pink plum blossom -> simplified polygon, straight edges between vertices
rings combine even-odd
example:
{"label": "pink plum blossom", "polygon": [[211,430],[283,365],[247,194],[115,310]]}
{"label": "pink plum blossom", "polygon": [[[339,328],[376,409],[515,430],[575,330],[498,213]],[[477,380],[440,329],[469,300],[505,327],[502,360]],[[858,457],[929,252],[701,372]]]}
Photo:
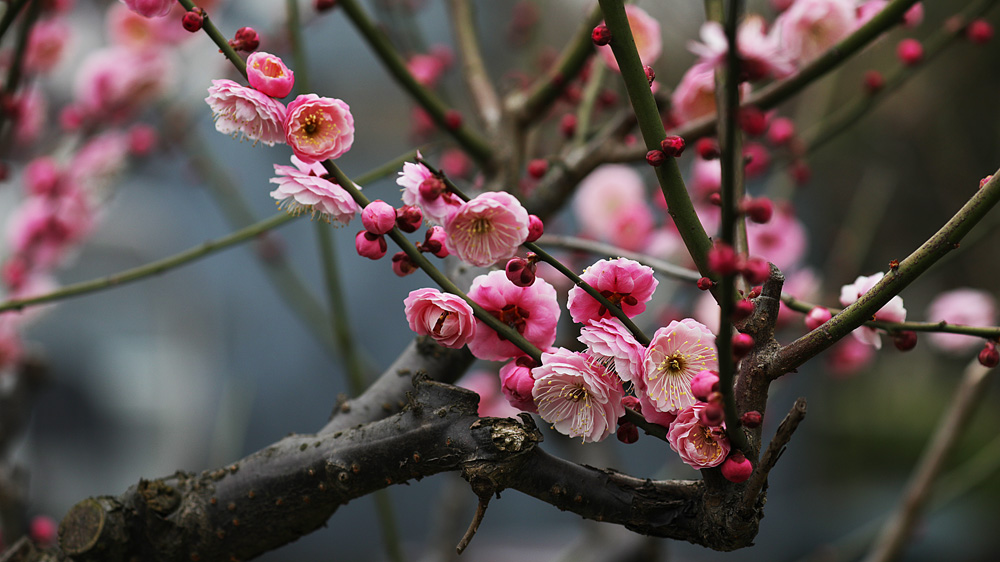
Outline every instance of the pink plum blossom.
{"label": "pink plum blossom", "polygon": [[426,288],[412,291],[404,301],[405,314],[410,327],[417,334],[430,336],[440,345],[450,348],[462,348],[474,335],[477,328],[472,308],[464,299],[455,295],[441,292],[436,289]]}
{"label": "pink plum blossom", "polygon": [[[737,34],[742,73],[750,82],[771,76],[778,78],[786,77],[794,72],[795,67],[790,58],[783,49],[776,34],[765,34],[765,22],[760,16],[750,16],[740,23]],[[689,49],[700,57],[699,62],[717,68],[725,64],[728,46],[722,24],[711,21],[703,24],[700,33],[703,43],[693,42],[689,43]]]}
{"label": "pink plum blossom", "polygon": [[249,55],[246,66],[248,82],[250,86],[267,95],[276,98],[283,98],[290,93],[294,85],[294,74],[279,57],[262,51],[256,51]]}
{"label": "pink plum blossom", "polygon": [[511,406],[525,412],[537,413],[537,408],[532,394],[534,382],[531,365],[533,361],[527,357],[520,357],[507,362],[499,371],[502,392]]}
{"label": "pink plum blossom", "polygon": [[[504,271],[493,271],[475,278],[468,293],[469,297],[492,315],[515,330],[531,343],[541,349],[547,349],[554,343],[560,311],[555,289],[550,284],[539,278],[530,287],[518,287],[509,282]],[[524,354],[521,350],[511,342],[503,338],[477,318],[477,327],[475,335],[468,345],[474,356],[487,360],[502,361]]]}
{"label": "pink plum blossom", "polygon": [[278,201],[278,206],[293,214],[309,212],[314,216],[319,213],[321,219],[328,222],[332,221],[344,225],[348,224],[359,209],[353,198],[340,186],[323,177],[325,170],[319,163],[305,162],[292,155],[291,160],[295,167],[275,164],[274,169],[277,176],[268,180],[278,186],[270,195]]}
{"label": "pink plum blossom", "polygon": [[826,365],[830,372],[837,376],[846,377],[857,373],[872,363],[875,356],[875,348],[855,338],[844,338],[833,345],[825,356]]}
{"label": "pink plum blossom", "polygon": [[420,187],[426,180],[440,181],[427,167],[420,163],[405,162],[396,182],[402,189],[402,199],[404,204],[418,207],[431,222],[442,225],[461,207],[462,201],[451,192],[445,190],[433,197],[429,197],[421,194]]}
{"label": "pink plum blossom", "polygon": [[662,412],[675,413],[694,404],[696,400],[691,392],[690,382],[700,370],[718,370],[718,362],[715,347],[715,336],[706,326],[690,318],[679,321],[672,321],[668,326],[659,328],[654,334],[644,356],[644,371],[645,393],[655,409]]}
{"label": "pink plum blossom", "polygon": [[805,227],[794,215],[789,209],[776,208],[769,222],[762,224],[748,221],[747,228],[747,234],[749,250],[755,255],[762,257],[774,264],[782,271],[789,271],[798,267],[808,247],[808,241]]}
{"label": "pink plum blossom", "polygon": [[99,198],[109,189],[115,179],[124,171],[129,148],[128,135],[118,130],[110,130],[90,138],[73,156],[69,169],[69,175],[71,180],[93,196]]}
{"label": "pink plum blossom", "polygon": [[[573,208],[584,234],[602,240],[608,241],[622,237],[617,227],[622,226],[621,216],[627,215],[629,219],[652,224],[651,212],[646,202],[645,189],[642,178],[632,167],[616,164],[600,166],[580,183],[573,201]],[[642,213],[649,215],[649,219],[639,218]]]}
{"label": "pink plum blossom", "polygon": [[388,233],[393,229],[396,223],[396,211],[392,206],[381,200],[373,200],[363,209],[361,214],[362,222],[366,230],[374,234],[381,235]]}
{"label": "pink plum blossom", "polygon": [[136,50],[120,46],[91,51],[80,64],[74,82],[75,108],[85,117],[95,121],[110,118],[120,119],[158,98],[166,89],[174,74],[174,67],[165,49],[150,49]]}
{"label": "pink plum blossom", "polygon": [[32,26],[24,56],[24,69],[33,73],[42,73],[50,71],[60,62],[66,44],[70,38],[71,32],[69,25],[61,19],[47,19],[39,21]]}
{"label": "pink plum blossom", "polygon": [[780,37],[781,43],[788,53],[801,64],[805,64],[817,58],[827,50],[849,34],[855,29],[856,15],[854,0],[797,0],[789,9],[781,14],[774,24]]}
{"label": "pink plum blossom", "polygon": [[[662,52],[662,42],[660,26],[659,22],[645,11],[637,6],[630,4],[625,6],[626,15],[642,65],[653,65]],[[599,53],[609,68],[619,72],[619,67],[610,46],[606,45],[598,48]]]}
{"label": "pink plum blossom", "polygon": [[496,374],[481,369],[468,374],[458,381],[457,385],[477,393],[479,397],[478,416],[483,417],[516,417],[520,411],[508,403],[504,395],[499,392]]}
{"label": "pink plum blossom", "polygon": [[174,0],[120,0],[131,10],[140,15],[149,18],[166,16],[175,3]]}
{"label": "pink plum blossom", "polygon": [[671,102],[672,114],[679,123],[684,123],[716,112],[716,104],[714,94],[715,70],[712,65],[704,63],[697,63],[687,70],[671,95]]}
{"label": "pink plum blossom", "polygon": [[28,197],[8,218],[7,233],[9,243],[14,252],[27,258],[33,268],[51,268],[58,264],[70,248],[82,240],[92,229],[94,222],[94,213],[84,194],[78,189],[70,189],[57,198]]}
{"label": "pink plum blossom", "polygon": [[[650,299],[658,283],[654,276],[652,268],[624,258],[618,258],[611,260],[601,260],[586,269],[581,276],[582,280],[590,285],[608,299],[612,305],[618,306],[629,318],[645,312],[646,304]],[[610,311],[579,287],[575,286],[569,291],[567,307],[574,322],[585,323],[612,316]]]}
{"label": "pink plum blossom", "polygon": [[43,197],[58,196],[63,189],[65,179],[62,169],[53,157],[43,156],[30,161],[25,167],[23,177],[26,192],[30,195],[34,195]]}
{"label": "pink plum blossom", "polygon": [[637,251],[647,244],[655,226],[655,221],[647,203],[634,202],[622,206],[612,218],[608,242],[617,247],[632,251]]}
{"label": "pink plum blossom", "polygon": [[222,133],[249,139],[255,143],[259,141],[270,146],[286,141],[286,129],[282,127],[286,120],[286,108],[282,103],[253,88],[245,87],[227,79],[212,80],[213,85],[208,89],[209,95],[205,100],[212,109],[216,130]]}
{"label": "pink plum blossom", "polygon": [[304,161],[316,161],[336,158],[347,152],[352,146],[354,139],[354,120],[348,104],[339,99],[316,96],[316,94],[300,95],[287,105],[287,116],[284,127],[286,141],[298,157]]}
{"label": "pink plum blossom", "polygon": [[642,377],[645,348],[639,344],[632,333],[616,318],[603,318],[589,323],[582,328],[578,340],[586,345],[588,353],[599,360],[609,360],[609,368],[613,365],[613,372],[624,381],[637,381]]}
{"label": "pink plum blossom", "polygon": [[[849,306],[859,299],[884,277],[882,272],[869,276],[860,276],[851,284],[841,287],[840,302],[843,306]],[[874,315],[874,320],[892,322],[905,322],[906,314],[902,298],[896,295],[878,311]],[[862,326],[852,332],[856,339],[877,349],[881,349],[881,340],[877,330],[866,326]]]}
{"label": "pink plum blossom", "polygon": [[[996,299],[988,292],[970,288],[959,288],[939,294],[932,300],[927,311],[927,320],[933,322],[945,321],[949,324],[976,326],[991,326],[996,324]],[[960,354],[970,352],[982,345],[982,339],[959,334],[939,333],[932,333],[927,336],[933,345],[939,349],[951,353]]]}
{"label": "pink plum blossom", "polygon": [[46,95],[42,88],[35,84],[24,89],[17,97],[16,115],[14,121],[14,132],[16,145],[29,145],[38,140],[42,132],[46,128],[48,107]]}
{"label": "pink plum blossom", "polygon": [[615,430],[617,420],[625,413],[622,404],[623,390],[619,379],[608,371],[604,364],[584,353],[579,353],[560,348],[550,353],[542,353],[542,365],[533,369],[535,380],[532,392],[539,415],[557,431],[570,437],[582,437],[584,442],[595,442],[603,440]]}
{"label": "pink plum blossom", "polygon": [[712,427],[703,424],[700,420],[702,410],[708,407],[707,403],[699,402],[686,407],[679,412],[676,419],[669,429],[667,435],[667,439],[671,449],[678,453],[683,461],[694,468],[699,469],[718,466],[724,462],[730,450],[730,444],[725,434],[724,426]]}
{"label": "pink plum blossom", "polygon": [[514,195],[504,192],[486,192],[463,204],[444,224],[447,250],[463,261],[476,266],[485,267],[514,256],[518,247],[527,239],[529,222],[527,212]]}
{"label": "pink plum blossom", "polygon": [[440,58],[433,55],[425,54],[415,54],[408,59],[406,66],[409,71],[417,82],[427,87],[432,88],[436,86],[444,71],[445,66]]}

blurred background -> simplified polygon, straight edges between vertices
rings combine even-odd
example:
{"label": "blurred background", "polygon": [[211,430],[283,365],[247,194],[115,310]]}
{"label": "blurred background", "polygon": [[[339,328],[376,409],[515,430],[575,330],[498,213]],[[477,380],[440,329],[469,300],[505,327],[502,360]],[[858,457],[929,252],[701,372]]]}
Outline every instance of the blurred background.
{"label": "blurred background", "polygon": [[[30,473],[29,515],[60,517],[87,495],[116,495],[141,479],[212,468],[245,456],[291,433],[311,433],[324,425],[339,395],[348,393],[342,363],[288,307],[265,273],[261,260],[279,253],[322,304],[326,301],[314,224],[303,217],[277,230],[265,245],[247,244],[139,283],[60,302],[29,328],[24,337],[48,366],[47,383],[12,457]],[[797,396],[807,397],[810,411],[771,477],[767,507],[754,548],[723,554],[677,541],[641,539],[622,529],[588,522],[510,490],[493,503],[463,560],[615,560],[635,547],[663,560],[852,560],[893,507],[961,375],[981,347],[950,355],[929,346],[922,336],[914,351],[900,353],[890,343],[858,368],[830,367],[833,350],[774,384],[763,431],[766,440]],[[804,158],[812,174],[801,186],[790,178],[787,156],[777,151],[767,172],[749,182],[749,192],[789,201],[809,234],[803,266],[815,273],[814,302],[836,307],[840,286],[885,269],[891,259],[902,259],[942,225],[1000,164],[997,92],[1000,48],[957,41],[860,122]],[[289,148],[256,146],[216,133],[204,97],[211,78],[234,77],[207,37],[200,33],[176,47],[176,84],[167,99],[142,117],[161,128],[165,115],[183,115],[185,129],[150,157],[137,161],[120,177],[93,236],[57,276],[61,285],[100,277],[164,257],[233,231],[221,200],[183,147],[202,146],[199,157],[224,173],[257,220],[275,213],[269,181],[275,163],[288,164]],[[348,101],[358,126],[353,149],[338,162],[352,178],[418,146],[412,132],[412,107],[338,9],[318,16],[310,2],[300,2],[312,90]],[[1000,450],[997,384],[992,384],[962,438],[928,514],[905,553],[905,560],[993,560],[997,550]],[[333,233],[348,305],[343,311],[374,374],[386,368],[411,339],[401,302],[411,290],[430,284],[421,273],[400,279],[391,273],[389,260],[369,261],[355,256],[353,224]],[[563,46],[591,7],[589,1],[475,2],[487,66],[500,85],[511,89],[519,73],[536,77],[540,62]],[[446,474],[389,489],[407,560],[448,560],[472,516],[475,498],[457,475]],[[897,29],[777,110],[806,133],[829,112],[859,97],[865,71],[896,67],[895,44],[904,37],[928,38],[965,2],[927,2],[924,22],[913,29]],[[902,293],[910,320],[925,320],[928,303],[942,291],[967,286],[998,295],[997,216],[995,211],[954,254]],[[374,502],[368,496],[338,509],[325,528],[259,560],[385,560]],[[698,476],[659,440],[644,437],[631,446],[615,441],[583,447],[546,429],[545,449],[572,459],[649,478],[694,478]],[[664,54],[654,66],[658,82],[670,89],[696,59],[686,48],[705,17],[699,2],[638,2],[663,24]],[[425,0],[415,12],[401,0],[365,4],[403,45],[454,44],[443,1]],[[72,88],[73,71],[87,51],[108,42],[102,30],[108,2],[77,2],[69,48],[56,70],[42,81],[56,107]],[[260,30],[262,50],[288,57],[283,2],[244,0],[222,3],[212,15],[225,34],[245,25]],[[643,317],[646,327],[690,314],[699,296],[691,287],[662,278],[656,308]],[[453,67],[439,86],[444,96],[471,116],[458,70]],[[8,213],[21,196],[15,172],[0,187],[0,211]],[[368,197],[399,201],[393,176],[364,186]],[[789,320],[778,339],[785,344],[805,331],[800,315]],[[528,10],[538,19],[514,42],[511,29]],[[565,212],[548,223],[550,232],[572,228],[576,218]],[[748,11],[774,18],[769,2],[748,2]],[[653,194],[656,180],[644,164],[637,167]],[[434,161],[446,146],[433,137],[428,153]],[[615,75],[606,84],[625,99]],[[494,372],[499,364],[479,363],[475,368]]]}

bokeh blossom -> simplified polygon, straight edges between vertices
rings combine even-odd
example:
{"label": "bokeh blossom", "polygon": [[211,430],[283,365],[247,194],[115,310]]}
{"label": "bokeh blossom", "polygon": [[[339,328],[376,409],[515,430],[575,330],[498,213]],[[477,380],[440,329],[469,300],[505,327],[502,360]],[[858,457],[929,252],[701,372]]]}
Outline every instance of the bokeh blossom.
{"label": "bokeh blossom", "polygon": [[[654,277],[652,268],[624,258],[610,260],[601,260],[586,269],[581,276],[582,280],[591,286],[624,312],[627,317],[631,318],[645,311],[646,303],[650,300],[658,282]],[[574,322],[583,323],[611,316],[611,312],[581,288],[575,286],[569,291],[567,307]]]}
{"label": "bokeh blossom", "polygon": [[209,95],[205,100],[213,110],[216,130],[222,133],[237,136],[272,146],[276,143],[283,143],[286,137],[283,125],[286,119],[286,108],[282,103],[253,88],[242,86],[228,79],[212,80],[213,85],[208,89]]}
{"label": "bokeh blossom", "polygon": [[463,261],[472,265],[483,267],[490,266],[498,261],[513,257],[519,246],[527,239],[529,222],[528,213],[514,196],[504,192],[486,192],[463,204],[445,223],[446,243],[447,250]]}
{"label": "bokeh blossom", "polygon": [[297,96],[287,107],[287,117],[284,123],[285,139],[296,155],[304,161],[316,161],[337,158],[349,150],[354,142],[354,120],[348,104],[339,99],[323,97],[312,94]]}
{"label": "bokeh blossom", "polygon": [[644,390],[645,396],[657,411],[675,413],[694,404],[696,400],[691,393],[690,384],[695,374],[703,370],[719,370],[714,335],[705,325],[689,318],[679,321],[672,321],[668,326],[659,328],[654,334],[644,356]]}
{"label": "bokeh blossom", "polygon": [[[849,306],[870,290],[875,284],[883,278],[884,273],[879,273],[869,276],[860,276],[851,284],[841,287],[840,302],[843,306]],[[893,298],[874,314],[874,320],[892,322],[905,322],[906,314],[902,298],[898,295]],[[878,331],[874,328],[862,326],[852,332],[855,338],[861,342],[870,345],[876,349],[881,349],[882,344]]]}
{"label": "bokeh blossom", "polygon": [[149,18],[166,16],[174,5],[174,0],[120,0],[131,10],[140,15]]}
{"label": "bokeh blossom", "polygon": [[[737,33],[742,76],[748,80],[753,81],[768,77],[782,78],[794,73],[795,66],[782,47],[775,33],[766,34],[765,29],[766,24],[760,16],[750,16],[740,23]],[[691,51],[699,56],[699,63],[709,65],[715,68],[724,65],[728,47],[723,27],[719,22],[711,21],[703,24],[700,31],[701,42],[690,42],[688,46]]]}
{"label": "bokeh blossom", "polygon": [[[659,22],[645,11],[637,6],[630,4],[625,6],[625,11],[640,59],[643,65],[652,65],[660,56],[662,49],[662,42],[660,26]],[[609,68],[619,72],[619,66],[610,46],[606,45],[598,48],[599,53]]]}
{"label": "bokeh blossom", "polygon": [[694,468],[699,469],[718,466],[723,463],[730,451],[730,444],[725,434],[724,426],[710,427],[700,422],[700,414],[708,405],[702,402],[698,402],[681,410],[668,430],[667,439],[671,449],[678,453],[683,461]]}
{"label": "bokeh blossom", "polygon": [[[531,343],[541,349],[547,349],[554,343],[560,311],[555,289],[550,284],[539,278],[530,287],[517,287],[508,280],[504,271],[493,271],[475,278],[468,293],[469,297],[491,314],[515,330]],[[492,329],[477,319],[476,335],[468,343],[470,351],[480,359],[501,361],[522,355],[523,351],[511,342],[502,338]]]}
{"label": "bokeh blossom", "polygon": [[[648,206],[642,177],[632,168],[624,165],[612,164],[598,167],[580,183],[573,201],[573,209],[580,224],[582,234],[629,249],[638,249],[637,243],[644,242],[653,223],[652,212]],[[646,225],[647,232],[636,232],[635,225]]]}
{"label": "bokeh blossom", "polygon": [[[950,324],[977,326],[991,326],[996,324],[996,299],[988,292],[970,288],[960,288],[938,294],[932,301],[928,307],[926,319],[932,322],[944,321]],[[982,339],[959,334],[941,333],[932,333],[928,335],[929,341],[940,350],[957,354],[967,353],[982,346]]]}
{"label": "bokeh blossom", "polygon": [[405,314],[411,330],[420,335],[426,335],[431,337],[442,346],[450,348],[461,348],[472,338],[476,330],[476,323],[471,306],[461,297],[430,288],[413,290],[404,301]]}
{"label": "bokeh blossom", "polygon": [[800,65],[811,62],[854,30],[856,19],[856,10],[854,0],[797,0],[790,8],[779,16],[775,23],[781,42],[787,53],[797,60]]}
{"label": "bokeh blossom", "polygon": [[277,176],[268,180],[278,186],[270,195],[277,200],[279,207],[292,214],[308,212],[314,216],[318,214],[322,220],[347,225],[359,210],[358,206],[351,196],[340,186],[323,177],[325,170],[319,163],[305,163],[293,155],[291,159],[294,167],[275,164],[274,169]]}
{"label": "bokeh blossom", "polygon": [[615,430],[617,420],[625,413],[621,402],[623,392],[620,380],[608,371],[605,366],[588,355],[559,348],[550,353],[542,353],[542,365],[533,369],[535,380],[532,393],[540,416],[557,431],[570,437],[582,437],[584,442],[595,442],[603,440]]}

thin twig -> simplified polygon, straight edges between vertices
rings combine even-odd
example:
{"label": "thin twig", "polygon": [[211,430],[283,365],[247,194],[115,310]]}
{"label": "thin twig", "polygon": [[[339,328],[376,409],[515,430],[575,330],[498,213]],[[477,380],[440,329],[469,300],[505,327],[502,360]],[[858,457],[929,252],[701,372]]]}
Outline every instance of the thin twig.
{"label": "thin twig", "polygon": [[455,549],[458,554],[462,554],[469,544],[477,531],[483,519],[490,500],[490,495],[484,498],[480,498],[473,518],[468,529]]}
{"label": "thin twig", "polygon": [[496,133],[501,117],[501,104],[494,86],[487,73],[479,44],[473,9],[469,0],[449,0],[447,4],[458,49],[462,62],[462,74],[479,116],[489,133]]}
{"label": "thin twig", "polygon": [[990,382],[995,371],[979,364],[978,360],[973,360],[966,369],[958,388],[931,441],[913,472],[905,491],[895,512],[884,525],[875,545],[865,558],[864,562],[886,562],[896,559],[900,554],[915,525],[921,516],[935,481],[966,427],[968,422],[984,395],[985,386]]}
{"label": "thin twig", "polygon": [[775,434],[761,458],[746,487],[743,503],[744,507],[748,509],[753,507],[761,491],[767,480],[768,475],[775,465],[783,450],[790,440],[799,423],[803,420],[806,414],[806,399],[801,397],[796,400],[791,409],[776,430]]}

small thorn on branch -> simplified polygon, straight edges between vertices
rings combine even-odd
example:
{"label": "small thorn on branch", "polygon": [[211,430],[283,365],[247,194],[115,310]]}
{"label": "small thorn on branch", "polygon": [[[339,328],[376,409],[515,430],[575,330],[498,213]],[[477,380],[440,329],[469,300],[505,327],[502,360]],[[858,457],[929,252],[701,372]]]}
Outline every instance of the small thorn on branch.
{"label": "small thorn on branch", "polygon": [[767,479],[769,473],[783,452],[785,447],[790,440],[799,423],[804,419],[806,412],[806,399],[800,397],[795,402],[792,408],[780,424],[749,481],[745,492],[743,504],[745,508],[752,508]]}

